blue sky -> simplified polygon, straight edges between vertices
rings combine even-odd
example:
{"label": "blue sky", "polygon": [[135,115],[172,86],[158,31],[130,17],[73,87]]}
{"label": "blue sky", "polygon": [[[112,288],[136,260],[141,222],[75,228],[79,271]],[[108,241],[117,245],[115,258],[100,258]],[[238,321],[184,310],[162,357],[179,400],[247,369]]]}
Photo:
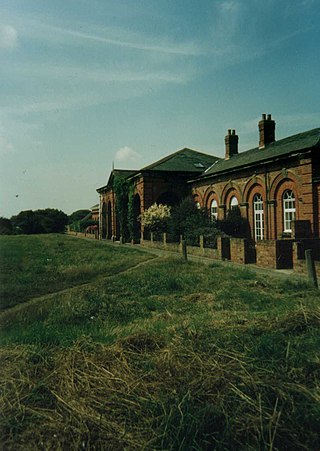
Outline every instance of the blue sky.
{"label": "blue sky", "polygon": [[258,145],[257,123],[262,113],[271,113],[276,122],[276,139],[320,126],[320,56],[320,0],[12,0],[2,0],[0,4],[0,166],[1,170],[0,215],[8,217],[26,209],[57,208],[69,213],[81,208],[88,208],[99,201],[95,189],[105,184],[114,160],[115,168],[139,168],[183,147],[189,147],[219,156],[224,156],[224,137],[228,128],[237,129],[240,151]]}

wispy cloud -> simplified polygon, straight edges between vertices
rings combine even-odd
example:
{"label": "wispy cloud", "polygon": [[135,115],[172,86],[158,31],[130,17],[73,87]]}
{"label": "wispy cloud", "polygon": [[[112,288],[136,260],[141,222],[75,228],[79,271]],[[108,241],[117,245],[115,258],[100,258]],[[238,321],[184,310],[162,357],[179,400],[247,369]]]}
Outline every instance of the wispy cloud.
{"label": "wispy cloud", "polygon": [[0,48],[5,49],[12,49],[16,47],[18,43],[18,34],[15,28],[10,25],[4,25],[0,26]]}
{"label": "wispy cloud", "polygon": [[[57,27],[51,26],[46,27],[56,33],[62,33],[66,35],[72,36],[81,40],[93,41],[98,43],[121,47],[138,50],[150,52],[163,53],[188,56],[193,55],[198,55],[202,53],[199,47],[192,43],[185,43],[179,44],[172,42],[168,42],[168,40],[163,38],[148,36],[132,36],[133,40],[129,41],[121,38],[116,38],[90,33],[81,32],[71,29]],[[157,39],[157,40],[164,41],[161,45],[153,43]],[[105,28],[104,33],[108,32],[108,28]]]}

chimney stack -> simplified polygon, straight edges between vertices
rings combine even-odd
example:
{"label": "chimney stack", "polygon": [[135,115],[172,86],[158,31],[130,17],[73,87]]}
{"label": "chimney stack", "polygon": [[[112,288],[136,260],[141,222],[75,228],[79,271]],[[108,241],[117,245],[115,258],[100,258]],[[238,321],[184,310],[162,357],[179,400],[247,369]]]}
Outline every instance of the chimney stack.
{"label": "chimney stack", "polygon": [[234,130],[228,129],[228,133],[225,137],[225,144],[226,148],[225,159],[229,159],[233,156],[238,154],[238,136]]}
{"label": "chimney stack", "polygon": [[275,141],[275,121],[272,119],[271,114],[265,115],[267,114],[262,114],[262,118],[259,122],[258,127],[259,125],[259,132],[260,136],[259,143],[259,147],[260,149],[265,148],[265,146]]}

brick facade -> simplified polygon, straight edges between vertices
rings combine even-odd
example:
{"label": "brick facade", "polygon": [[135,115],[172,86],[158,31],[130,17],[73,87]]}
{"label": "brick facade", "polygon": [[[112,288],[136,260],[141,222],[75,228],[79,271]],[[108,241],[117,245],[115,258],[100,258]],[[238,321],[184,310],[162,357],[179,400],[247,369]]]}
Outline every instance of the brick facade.
{"label": "brick facade", "polygon": [[234,261],[244,263],[256,261],[258,265],[279,268],[292,267],[292,241],[304,238],[319,238],[320,220],[320,129],[314,129],[276,142],[275,135],[275,123],[270,115],[263,115],[258,125],[259,131],[259,147],[238,153],[238,137],[235,130],[229,130],[225,138],[225,160],[187,149],[183,149],[139,171],[113,171],[107,185],[97,190],[100,195],[100,238],[120,238],[120,233],[116,210],[116,197],[112,187],[112,176],[118,172],[132,182],[138,213],[142,213],[155,202],[172,205],[176,204],[190,193],[198,204],[219,219],[225,219],[233,204],[238,204],[242,217],[247,219],[249,226],[248,240],[218,240],[218,250],[222,258],[230,258]]}

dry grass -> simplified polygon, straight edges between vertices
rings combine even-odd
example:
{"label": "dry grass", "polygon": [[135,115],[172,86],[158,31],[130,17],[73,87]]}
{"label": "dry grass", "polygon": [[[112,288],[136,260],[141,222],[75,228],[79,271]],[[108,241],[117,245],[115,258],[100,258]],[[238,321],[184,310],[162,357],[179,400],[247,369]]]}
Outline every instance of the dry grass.
{"label": "dry grass", "polygon": [[[6,347],[1,352],[1,380],[5,382],[1,402],[4,423],[2,433],[4,450],[40,449],[53,450],[132,450],[189,449],[316,450],[319,443],[315,431],[316,410],[309,412],[308,442],[304,442],[303,433],[292,430],[297,414],[296,409],[308,404],[317,410],[320,394],[310,374],[308,379],[300,375],[302,368],[294,368],[289,362],[290,348],[284,361],[288,368],[278,368],[278,374],[262,366],[244,352],[235,351],[212,343],[210,351],[201,352],[203,336],[197,335],[186,324],[168,341],[162,335],[140,332],[124,338],[113,345],[96,344],[86,337],[66,349],[39,349],[24,346]],[[307,327],[319,327],[320,313],[305,312],[289,316],[278,325],[284,332],[293,331],[301,333]],[[297,371],[295,378],[290,378],[288,374]],[[238,325],[245,332],[244,325]],[[269,327],[270,332],[276,326]]]}

